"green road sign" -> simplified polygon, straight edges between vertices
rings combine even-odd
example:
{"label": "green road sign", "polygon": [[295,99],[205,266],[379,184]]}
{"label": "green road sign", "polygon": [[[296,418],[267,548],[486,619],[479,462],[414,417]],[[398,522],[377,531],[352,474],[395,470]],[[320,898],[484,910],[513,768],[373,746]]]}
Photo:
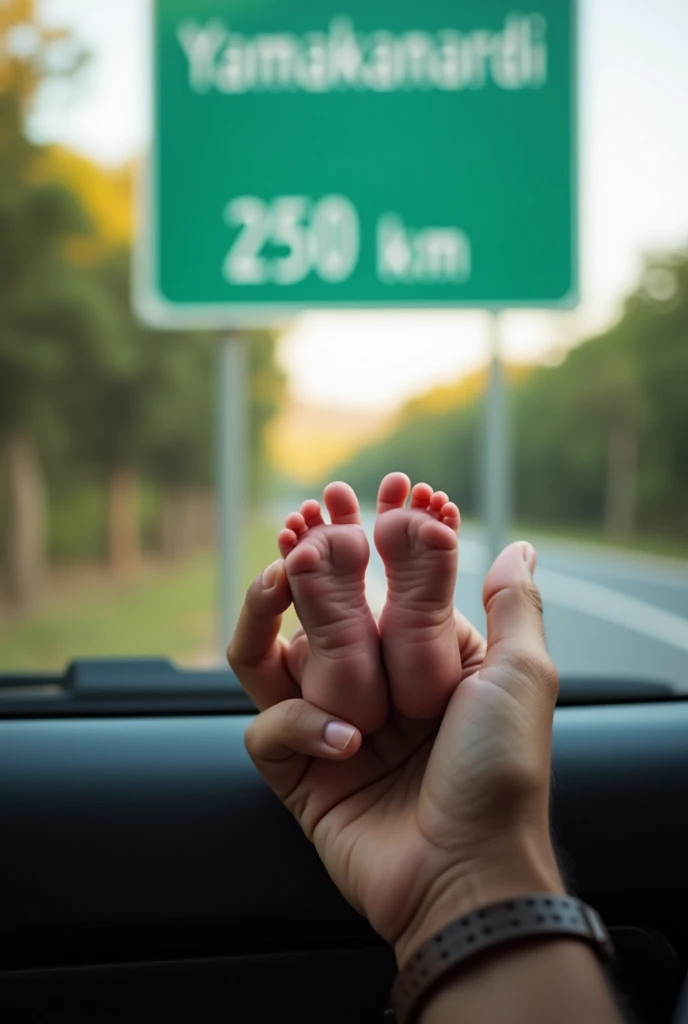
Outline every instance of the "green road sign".
{"label": "green road sign", "polygon": [[139,308],[146,319],[157,324],[230,327],[311,307],[500,307],[573,305],[577,290],[575,0],[536,0],[519,10],[507,0],[347,0],[154,0],[153,144],[144,194],[137,289]]}

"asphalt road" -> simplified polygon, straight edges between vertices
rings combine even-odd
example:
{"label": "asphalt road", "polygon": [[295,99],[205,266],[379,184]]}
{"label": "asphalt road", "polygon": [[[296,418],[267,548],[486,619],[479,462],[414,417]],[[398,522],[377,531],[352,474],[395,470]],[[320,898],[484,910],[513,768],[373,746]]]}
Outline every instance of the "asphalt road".
{"label": "asphalt road", "polygon": [[[543,597],[548,645],[561,676],[607,678],[672,684],[677,690],[688,693],[688,565],[678,562],[566,542],[542,541],[529,537],[538,549],[539,558],[536,578]],[[488,565],[487,552],[480,528],[465,525],[461,533],[459,578],[456,591],[456,605],[483,629],[485,620],[481,602],[481,587]],[[368,581],[369,602],[378,611],[384,599],[384,571],[373,545]],[[365,531],[372,537],[373,513],[365,512]]]}

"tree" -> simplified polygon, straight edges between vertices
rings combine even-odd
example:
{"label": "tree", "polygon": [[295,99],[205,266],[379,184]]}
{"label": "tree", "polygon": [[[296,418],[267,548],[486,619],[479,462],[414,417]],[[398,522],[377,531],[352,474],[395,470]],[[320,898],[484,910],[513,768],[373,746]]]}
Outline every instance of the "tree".
{"label": "tree", "polygon": [[246,332],[245,341],[248,347],[249,405],[248,443],[249,447],[249,485],[251,497],[255,500],[263,495],[265,488],[266,456],[266,427],[281,408],[287,392],[287,378],[277,361],[278,336],[275,331],[264,329],[254,329]]}
{"label": "tree", "polygon": [[[26,121],[40,86],[56,76],[73,74],[83,63],[83,54],[69,34],[44,27],[31,0],[5,0],[0,5],[0,447],[7,475],[6,558],[8,587],[15,600],[28,604],[36,593],[43,559],[45,514],[42,457],[48,457],[53,481],[85,474],[99,478],[109,490],[108,541],[111,565],[119,572],[128,572],[138,562],[139,526],[136,497],[138,475],[143,472],[167,493],[168,504],[193,487],[210,489],[213,474],[214,340],[208,335],[148,331],[134,319],[129,298],[130,168],[123,169],[116,182],[105,183],[98,169],[63,152],[49,152],[30,143]],[[264,427],[281,402],[285,380],[275,361],[275,335],[251,331],[250,350],[251,479],[255,494],[260,487]],[[74,192],[81,194],[100,228],[97,237]],[[116,214],[112,216],[112,186],[117,188]],[[68,183],[67,187],[50,179],[58,172]]]}
{"label": "tree", "polygon": [[7,0],[0,8],[0,446],[4,454],[8,497],[7,532],[5,539],[6,586],[14,602],[28,604],[33,599],[40,579],[44,544],[44,486],[37,446],[42,433],[54,426],[51,398],[68,363],[72,319],[80,320],[80,328],[86,326],[79,310],[80,296],[61,253],[65,239],[89,232],[88,222],[72,194],[59,186],[36,182],[32,176],[40,150],[27,139],[25,126],[27,111],[41,82],[49,75],[73,73],[83,62],[83,54],[66,33],[47,29],[37,17],[33,0]]}
{"label": "tree", "polygon": [[213,448],[214,420],[215,338],[209,333],[165,332],[153,340],[158,367],[150,383],[145,414],[145,435],[141,440],[142,467],[148,479],[155,482],[163,494],[159,538],[163,552],[169,556],[181,555],[200,542],[209,542],[214,528],[211,494],[214,476]]}
{"label": "tree", "polygon": [[[103,294],[102,308],[110,310],[108,329],[103,331],[101,344],[83,347],[64,401],[65,419],[71,426],[74,461],[104,479],[109,490],[108,543],[110,565],[114,573],[123,576],[135,570],[140,558],[138,482],[142,474],[164,492],[162,536],[168,553],[178,553],[194,542],[193,517],[199,491],[211,492],[214,476],[216,337],[207,333],[183,331],[151,331],[135,318],[130,302],[130,253],[122,249],[90,269],[93,295]],[[248,333],[249,365],[249,427],[252,494],[258,495],[264,455],[264,428],[281,403],[286,381],[275,360],[276,338],[270,332]],[[202,498],[205,520],[208,501]]]}
{"label": "tree", "polygon": [[163,340],[145,329],[134,317],[129,299],[130,253],[120,249],[87,270],[93,302],[102,310],[105,324],[98,343],[82,347],[74,363],[69,387],[62,393],[61,404],[64,421],[69,425],[70,447],[74,463],[102,481],[108,490],[107,543],[109,563],[114,575],[125,576],[137,571],[140,560],[140,540],[138,494],[138,480],[148,436],[149,404],[164,365]]}
{"label": "tree", "polygon": [[[214,482],[216,462],[217,380],[218,339],[214,335],[197,332],[165,332],[158,349],[161,365],[150,393],[147,411],[147,433],[143,444],[146,476],[161,486],[164,495],[162,533],[164,550],[170,554],[182,553],[199,539],[207,541],[210,535],[209,494]],[[252,499],[259,499],[264,489],[266,427],[281,406],[287,382],[276,361],[276,336],[268,331],[253,330],[247,332],[244,343],[247,347],[248,433],[249,490]]]}
{"label": "tree", "polygon": [[84,65],[87,59],[87,54],[76,39],[66,29],[47,26],[39,16],[35,0],[4,0],[0,7],[0,94],[11,94],[19,103],[25,114],[41,85],[47,80],[70,77]]}
{"label": "tree", "polygon": [[[625,538],[637,530],[685,535],[688,531],[688,407],[685,396],[688,379],[688,255],[684,252],[649,258],[637,287],[626,301],[619,319],[609,329],[573,348],[559,366],[537,368],[514,387],[512,419],[518,518],[541,524],[604,526],[611,536]],[[467,513],[479,509],[475,482],[482,449],[481,405],[467,390],[465,404],[428,416],[437,396],[413,404],[389,439],[363,450],[338,471],[371,500],[380,477],[390,469],[402,469],[415,479],[427,477],[449,490]],[[460,397],[462,388],[443,390]]]}
{"label": "tree", "polygon": [[626,303],[624,321],[629,347],[639,368],[643,400],[642,423],[638,446],[638,513],[640,526],[656,531],[687,535],[688,529],[688,404],[685,397],[688,383],[688,251],[648,257],[639,285]]}

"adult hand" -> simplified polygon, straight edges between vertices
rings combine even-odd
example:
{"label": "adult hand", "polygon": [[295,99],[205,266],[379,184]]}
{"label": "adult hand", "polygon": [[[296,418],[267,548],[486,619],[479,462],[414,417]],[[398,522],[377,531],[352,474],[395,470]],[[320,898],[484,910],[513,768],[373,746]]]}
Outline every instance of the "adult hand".
{"label": "adult hand", "polygon": [[545,648],[540,599],[532,578],[536,554],[528,544],[515,543],[501,553],[489,573],[482,593],[487,616],[487,644],[461,615],[456,619],[464,676],[442,716],[433,722],[416,722],[398,713],[392,688],[390,717],[380,731],[363,739],[357,729],[301,699],[298,681],[299,649],[303,650],[304,637],[292,649],[278,634],[282,614],[292,599],[283,566],[279,562],[251,586],[227,658],[260,713],[246,731],[246,747],[258,770],[299,821],[339,890],[395,949],[400,965],[432,933],[471,908],[510,896],[535,891],[564,892],[550,842],[548,816],[552,721],[557,691],[557,675]]}

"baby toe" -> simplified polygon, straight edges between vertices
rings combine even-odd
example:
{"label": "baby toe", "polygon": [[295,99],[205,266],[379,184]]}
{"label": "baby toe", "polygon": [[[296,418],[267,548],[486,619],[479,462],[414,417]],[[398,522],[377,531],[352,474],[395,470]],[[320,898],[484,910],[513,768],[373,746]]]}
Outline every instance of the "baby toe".
{"label": "baby toe", "polygon": [[460,524],[460,512],[457,505],[455,503],[447,501],[442,507],[440,511],[440,516],[443,523],[456,531],[458,531]]}
{"label": "baby toe", "polygon": [[305,519],[301,512],[292,512],[285,518],[285,528],[293,531],[296,535],[298,539],[307,532],[307,527]]}
{"label": "baby toe", "polygon": [[433,492],[431,487],[425,483],[419,483],[414,486],[411,495],[411,508],[416,509],[421,509],[426,510],[429,506]]}
{"label": "baby toe", "polygon": [[292,530],[285,527],[285,528],[281,530],[278,536],[278,547],[281,555],[284,559],[295,547],[298,540],[296,533]]}
{"label": "baby toe", "polygon": [[300,511],[306,525],[309,529],[319,525],[323,525],[324,521],[320,505],[316,499],[308,499],[302,505]]}

